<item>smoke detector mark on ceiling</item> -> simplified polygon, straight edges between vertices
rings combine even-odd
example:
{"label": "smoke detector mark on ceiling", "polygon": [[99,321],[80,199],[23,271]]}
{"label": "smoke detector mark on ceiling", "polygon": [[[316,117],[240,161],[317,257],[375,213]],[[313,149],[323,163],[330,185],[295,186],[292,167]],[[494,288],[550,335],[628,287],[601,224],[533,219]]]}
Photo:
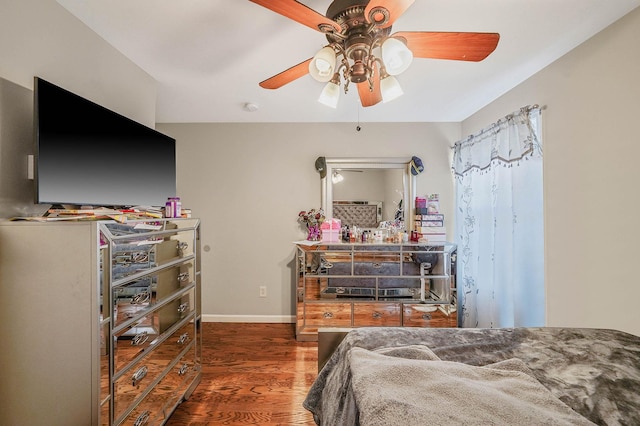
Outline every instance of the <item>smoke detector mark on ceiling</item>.
{"label": "smoke detector mark on ceiling", "polygon": [[246,103],[244,103],[243,108],[244,111],[249,112],[254,112],[258,110],[258,105],[254,103],[248,102]]}

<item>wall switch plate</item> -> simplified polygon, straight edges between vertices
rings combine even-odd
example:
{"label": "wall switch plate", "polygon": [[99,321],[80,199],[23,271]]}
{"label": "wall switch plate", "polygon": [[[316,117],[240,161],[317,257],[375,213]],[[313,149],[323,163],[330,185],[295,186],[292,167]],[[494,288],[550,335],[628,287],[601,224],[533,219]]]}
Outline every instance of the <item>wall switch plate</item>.
{"label": "wall switch plate", "polygon": [[27,179],[32,180],[34,180],[34,155],[28,155],[27,158]]}
{"label": "wall switch plate", "polygon": [[259,296],[262,297],[267,297],[267,290],[266,286],[260,286],[259,289]]}

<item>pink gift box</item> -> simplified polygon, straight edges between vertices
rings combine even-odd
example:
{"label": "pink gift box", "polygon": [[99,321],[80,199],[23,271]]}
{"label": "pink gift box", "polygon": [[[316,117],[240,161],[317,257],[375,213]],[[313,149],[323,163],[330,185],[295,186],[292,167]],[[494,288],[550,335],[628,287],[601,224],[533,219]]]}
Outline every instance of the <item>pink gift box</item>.
{"label": "pink gift box", "polygon": [[340,219],[329,219],[321,224],[322,236],[322,242],[339,242],[340,238],[339,236],[341,227],[341,223]]}
{"label": "pink gift box", "polygon": [[323,232],[331,230],[340,230],[341,228],[341,220],[339,219],[328,219],[321,224],[321,228]]}
{"label": "pink gift box", "polygon": [[340,242],[339,235],[340,234],[339,230],[323,230],[322,233],[322,242]]}

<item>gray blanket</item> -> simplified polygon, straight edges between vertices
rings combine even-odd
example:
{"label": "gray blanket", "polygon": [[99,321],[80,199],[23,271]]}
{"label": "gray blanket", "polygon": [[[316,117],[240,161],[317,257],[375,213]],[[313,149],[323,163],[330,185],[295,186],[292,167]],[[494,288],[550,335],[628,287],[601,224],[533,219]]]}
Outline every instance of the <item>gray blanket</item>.
{"label": "gray blanket", "polygon": [[481,367],[448,361],[399,358],[356,347],[349,352],[349,360],[351,368],[353,393],[359,409],[361,426],[383,426],[399,424],[404,426],[439,425],[485,425],[498,424],[521,425],[594,425],[590,421],[578,414],[554,396],[535,379],[527,373],[527,368],[521,360],[513,359]]}
{"label": "gray blanket", "polygon": [[[359,362],[351,363],[350,355],[353,348],[361,348],[378,351],[374,356],[391,355],[411,359],[434,359],[420,350],[426,346],[434,356],[444,361],[461,362],[470,366],[484,366],[500,362],[521,364],[524,373],[543,386],[540,393],[544,398],[551,398],[569,407],[576,413],[594,423],[605,425],[640,425],[640,337],[613,330],[546,328],[516,329],[434,329],[400,328],[360,328],[349,333],[336,352],[321,371],[306,398],[304,406],[313,413],[317,424],[328,425],[355,425],[364,423],[372,409],[361,405],[363,399],[356,396],[359,388],[355,383],[354,368],[358,369]],[[454,398],[441,398],[439,405],[446,411],[454,412],[465,406],[465,402]],[[421,390],[418,396],[425,406],[436,395]],[[513,424],[484,410],[484,414],[494,420],[490,424]],[[389,385],[387,395],[391,395],[398,390]],[[452,420],[441,424],[460,423]]]}

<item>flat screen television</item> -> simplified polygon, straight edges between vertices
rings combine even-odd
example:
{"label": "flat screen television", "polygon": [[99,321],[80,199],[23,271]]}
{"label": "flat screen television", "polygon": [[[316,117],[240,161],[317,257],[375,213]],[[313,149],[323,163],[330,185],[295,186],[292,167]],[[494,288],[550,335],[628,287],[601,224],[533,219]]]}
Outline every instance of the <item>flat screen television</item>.
{"label": "flat screen television", "polygon": [[176,197],[176,166],[175,139],[101,106],[42,79],[36,77],[34,83],[34,118],[36,146],[36,203],[69,205],[126,207],[131,206],[163,206],[168,197]]}

